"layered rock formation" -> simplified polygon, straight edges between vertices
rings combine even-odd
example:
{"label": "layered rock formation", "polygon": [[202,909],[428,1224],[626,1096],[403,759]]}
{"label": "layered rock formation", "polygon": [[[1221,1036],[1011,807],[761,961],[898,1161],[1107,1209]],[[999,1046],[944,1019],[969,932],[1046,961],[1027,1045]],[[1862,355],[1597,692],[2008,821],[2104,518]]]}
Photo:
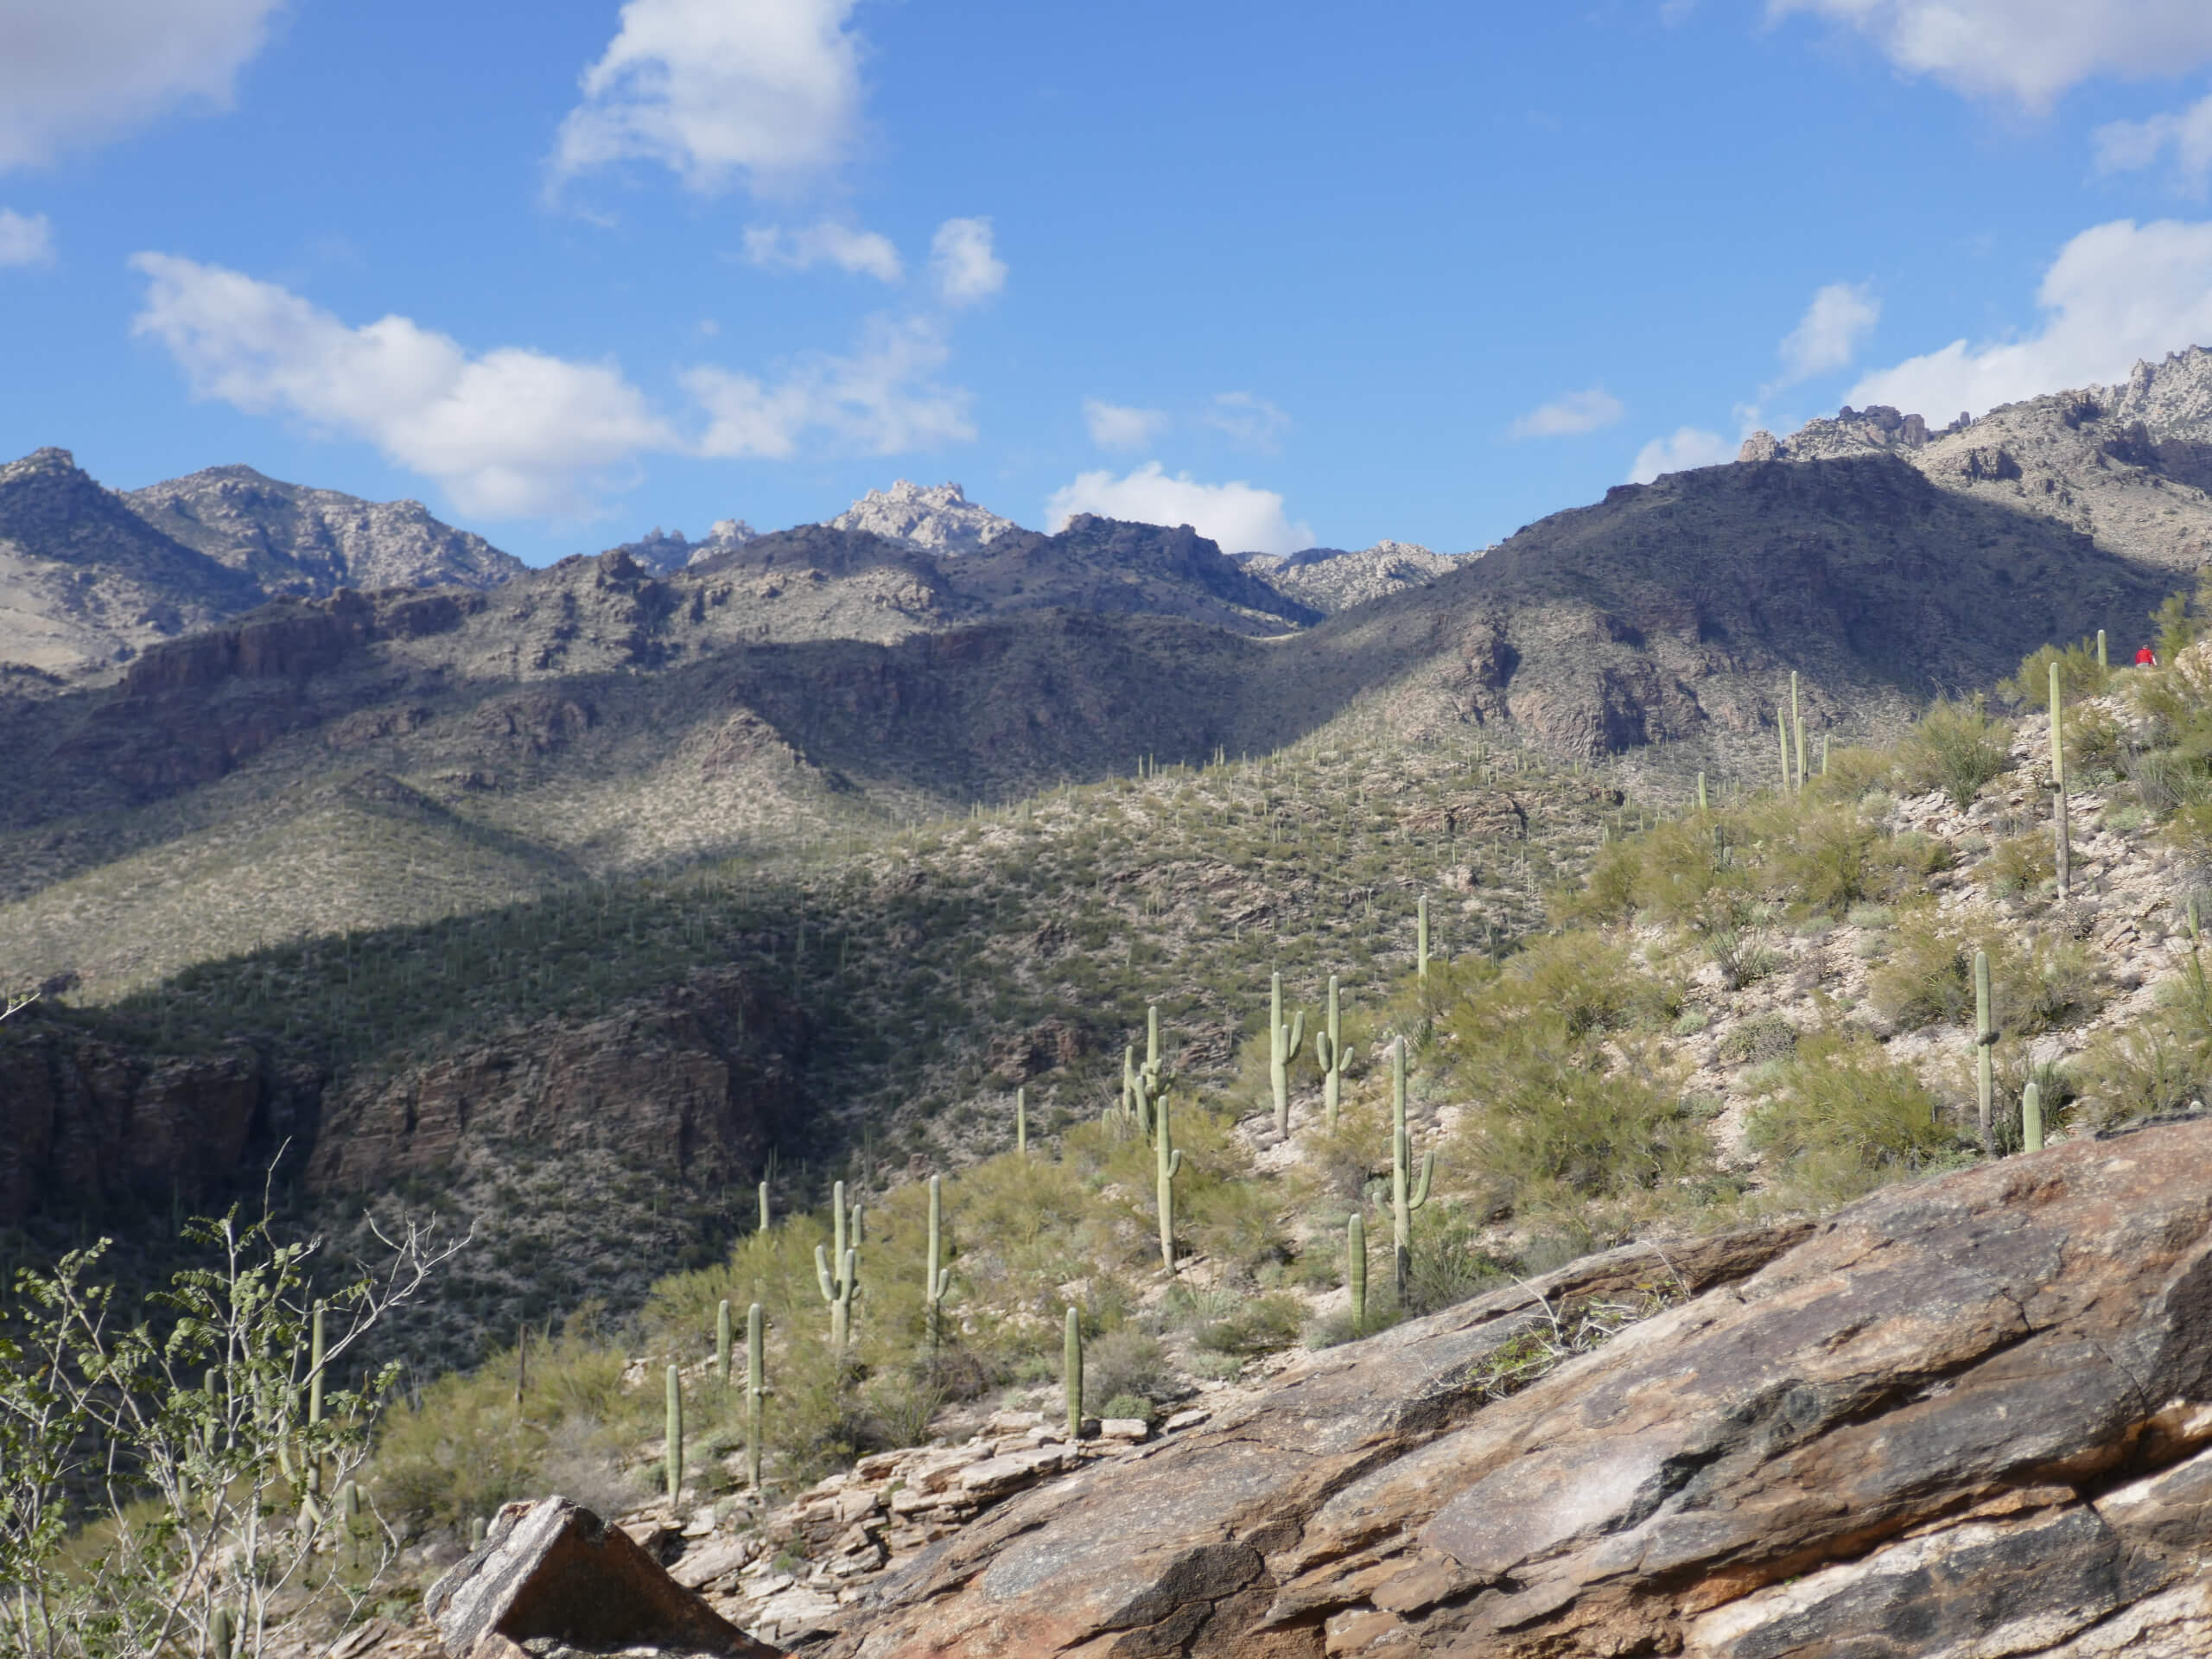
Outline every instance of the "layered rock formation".
{"label": "layered rock formation", "polygon": [[417,501],[372,502],[334,491],[289,484],[266,477],[249,466],[227,464],[124,493],[120,499],[137,515],[175,540],[252,578],[265,595],[325,596],[344,588],[493,587],[527,568],[479,536],[444,524]]}
{"label": "layered rock formation", "polygon": [[870,491],[828,524],[831,529],[864,532],[931,553],[960,554],[976,550],[1020,526],[967,499],[961,486],[954,482],[925,487],[900,479],[887,491]]}
{"label": "layered rock formation", "polygon": [[[1294,1364],[1263,1398],[1133,1459],[1097,1465],[1020,1499],[939,1546],[849,1610],[829,1652],[850,1659],[950,1654],[1312,1656],[1357,1652],[1536,1655],[1850,1656],[2116,1655],[2181,1659],[2212,1645],[2206,1516],[2212,1513],[2212,1122],[2196,1120],[2088,1140],[1878,1194],[1830,1218],[1661,1249],[1628,1249]],[[1676,1303],[1503,1399],[1517,1367],[1568,1338],[1592,1310]]]}

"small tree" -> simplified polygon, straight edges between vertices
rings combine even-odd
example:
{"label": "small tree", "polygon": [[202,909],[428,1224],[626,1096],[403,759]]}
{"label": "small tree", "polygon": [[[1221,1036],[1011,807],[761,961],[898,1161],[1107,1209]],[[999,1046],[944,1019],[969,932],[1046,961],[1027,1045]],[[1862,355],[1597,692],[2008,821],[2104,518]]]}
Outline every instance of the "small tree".
{"label": "small tree", "polygon": [[69,1659],[135,1659],[156,1654],[207,1652],[213,1624],[226,1619],[243,1655],[259,1655],[307,1618],[358,1606],[391,1566],[397,1539],[358,1495],[340,1496],[367,1455],[375,1408],[397,1382],[397,1367],[359,1372],[355,1389],[329,1384],[356,1368],[367,1334],[454,1252],[412,1226],[396,1240],[378,1233],[387,1255],[322,1306],[313,1300],[307,1272],[318,1245],[277,1243],[268,1218],[242,1226],[236,1211],[190,1224],[186,1238],[211,1250],[213,1265],[181,1270],[155,1299],[162,1323],[123,1323],[112,1286],[93,1281],[108,1240],[64,1256],[51,1274],[18,1274],[18,1309],[0,1319],[0,1649]]}

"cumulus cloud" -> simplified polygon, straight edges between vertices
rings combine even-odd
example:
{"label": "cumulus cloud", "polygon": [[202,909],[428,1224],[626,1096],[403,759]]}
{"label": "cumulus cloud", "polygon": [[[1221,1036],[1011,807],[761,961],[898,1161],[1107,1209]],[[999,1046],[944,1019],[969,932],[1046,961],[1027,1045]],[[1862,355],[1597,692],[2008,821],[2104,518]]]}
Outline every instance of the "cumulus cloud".
{"label": "cumulus cloud", "polygon": [[1287,519],[1281,494],[1239,481],[1215,485],[1196,481],[1186,473],[1170,478],[1155,460],[1118,479],[1107,470],[1084,473],[1049,497],[1046,517],[1054,531],[1063,528],[1076,512],[1088,512],[1124,520],[1171,526],[1187,524],[1229,552],[1255,551],[1283,555],[1314,545],[1310,526]]}
{"label": "cumulus cloud", "polygon": [[880,234],[827,221],[801,230],[772,226],[748,228],[744,234],[747,261],[757,266],[804,271],[825,262],[849,272],[869,275],[890,284],[901,280],[904,265],[894,245]]}
{"label": "cumulus cloud", "polygon": [[1509,430],[1512,438],[1572,436],[1585,434],[1612,425],[1623,418],[1626,410],[1619,399],[1600,388],[1567,393],[1515,419]]}
{"label": "cumulus cloud", "polygon": [[228,107],[239,69],[262,48],[282,0],[67,0],[67,3],[11,4],[0,10],[0,168],[43,162],[68,149],[104,140],[180,105]]}
{"label": "cumulus cloud", "polygon": [[708,413],[709,423],[695,452],[709,456],[787,458],[799,452],[802,437],[817,430],[849,447],[880,455],[974,437],[966,391],[940,385],[931,378],[950,358],[943,326],[929,318],[869,321],[860,348],[850,355],[811,354],[800,358],[773,382],[713,366],[693,369],[682,377],[683,386]]}
{"label": "cumulus cloud", "polygon": [[2201,195],[2212,177],[2212,97],[2207,97],[2182,112],[2159,114],[2139,122],[2117,121],[2098,128],[2092,136],[2100,170],[2107,173],[2154,167],[2171,150],[2176,174],[2185,188]]}
{"label": "cumulus cloud", "polygon": [[2044,318],[2036,331],[2020,339],[1972,346],[1964,340],[1863,377],[1847,396],[1852,404],[1884,403],[1942,422],[1961,410],[1978,416],[1995,405],[2053,391],[2121,380],[2138,359],[2156,358],[2188,345],[2212,343],[2212,223],[2118,220],[2083,231],[2066,244],[2044,275],[2036,296]]}
{"label": "cumulus cloud", "polygon": [[583,512],[608,473],[645,450],[676,448],[677,437],[613,365],[575,363],[531,351],[506,347],[473,356],[454,340],[397,315],[354,328],[280,287],[175,256],[148,252],[131,260],[149,284],[132,332],[158,340],[184,372],[194,397],[226,402],[248,412],[292,415],[316,430],[370,441],[392,462],[439,481],[462,510],[494,518]]}
{"label": "cumulus cloud", "polygon": [[582,100],[563,121],[553,157],[555,177],[563,178],[607,165],[636,160],[666,166],[697,191],[717,191],[739,175],[755,193],[782,194],[835,168],[851,150],[860,120],[859,46],[846,27],[855,0],[627,0],[615,39],[582,77]]}
{"label": "cumulus cloud", "polygon": [[1279,448],[1280,437],[1293,423],[1286,412],[1270,402],[1246,391],[1219,393],[1212,399],[1205,416],[1207,423],[1224,433],[1242,448],[1262,453],[1273,453]]}
{"label": "cumulus cloud", "polygon": [[49,263],[54,257],[50,221],[42,214],[25,216],[6,209],[0,209],[0,268]]}
{"label": "cumulus cloud", "polygon": [[1092,442],[1100,448],[1112,449],[1135,449],[1145,447],[1166,423],[1166,416],[1163,411],[1109,404],[1097,399],[1085,399],[1083,405],[1086,426]]}
{"label": "cumulus cloud", "polygon": [[1779,351],[1785,377],[1769,390],[1795,384],[1849,365],[1861,342],[1879,320],[1880,306],[1867,286],[1837,283],[1820,288],[1797,327],[1780,342]]}
{"label": "cumulus cloud", "polygon": [[947,303],[957,307],[972,304],[1001,291],[1007,274],[1007,266],[995,256],[992,223],[988,218],[954,218],[941,223],[931,241],[931,274],[939,296]]}
{"label": "cumulus cloud", "polygon": [[1739,445],[1710,430],[1683,426],[1669,435],[1649,442],[1638,451],[1627,481],[1646,484],[1663,474],[1730,462],[1736,458]]}
{"label": "cumulus cloud", "polygon": [[2162,79],[2212,58],[2212,10],[2201,0],[1767,0],[1770,18],[1804,13],[1828,19],[1868,35],[1902,71],[1929,75],[1969,95],[2009,97],[2031,109],[2042,110],[2070,86],[2100,74]]}

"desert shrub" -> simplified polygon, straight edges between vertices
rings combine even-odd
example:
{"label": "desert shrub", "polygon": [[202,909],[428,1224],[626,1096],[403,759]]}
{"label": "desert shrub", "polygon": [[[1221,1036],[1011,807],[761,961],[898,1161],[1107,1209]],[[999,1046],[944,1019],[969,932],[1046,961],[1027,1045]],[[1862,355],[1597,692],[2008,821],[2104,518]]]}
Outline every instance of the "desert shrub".
{"label": "desert shrub", "polygon": [[1771,973],[1779,959],[1773,949],[1770,906],[1742,888],[1714,888],[1689,920],[1688,932],[1719,969],[1724,984],[1730,990],[1741,990]]}
{"label": "desert shrub", "polygon": [[1917,1169],[1955,1146],[1958,1138],[1929,1092],[1909,1067],[1886,1060],[1878,1044],[1864,1034],[1832,1030],[1809,1034],[1780,1074],[1776,1096],[1752,1111],[1746,1124],[1749,1143],[1782,1160],[1785,1180],[1796,1192],[1821,1203],[1838,1201]]}
{"label": "desert shrub", "polygon": [[1935,703],[1916,724],[1898,749],[1898,772],[1907,786],[1916,791],[1941,789],[1961,811],[1972,804],[1984,785],[2009,769],[2012,728],[2006,723],[1993,720],[1978,706],[1946,699]]}
{"label": "desert shrub", "polygon": [[1244,1356],[1277,1351],[1295,1343],[1305,1318],[1304,1304],[1296,1296],[1284,1292],[1241,1299],[1230,1316],[1205,1325],[1193,1336],[1198,1346],[1209,1351]]}
{"label": "desert shrub", "polygon": [[1885,789],[1894,767],[1894,760],[1887,750],[1855,745],[1831,749],[1827,771],[1808,780],[1808,792],[1818,800],[1836,803],[1864,802],[1864,798]]}
{"label": "desert shrub", "polygon": [[1532,940],[1493,972],[1479,988],[1440,1014],[1441,1023],[1467,1043],[1512,1030],[1533,1017],[1558,1021],[1573,1039],[1649,1021],[1670,1020],[1681,1011],[1679,989],[1633,963],[1625,950],[1589,932],[1569,932]]}
{"label": "desert shrub", "polygon": [[[1444,1203],[1420,1212],[1409,1255],[1406,1313],[1417,1314],[1440,1311],[1509,1281],[1510,1271],[1482,1245],[1479,1219],[1463,1205]],[[1370,1330],[1376,1328],[1374,1287],[1379,1280],[1387,1292],[1395,1275],[1386,1268],[1380,1275],[1370,1271]],[[1387,1262],[1388,1227],[1384,1230]]]}
{"label": "desert shrub", "polygon": [[2160,986],[2156,1009],[2147,1017],[2101,1036],[2073,1065],[2069,1081],[2081,1096],[2071,1120],[2089,1128],[2103,1128],[2178,1109],[2205,1095],[2212,1079],[2212,987],[2201,963],[2194,959],[2179,974]]}
{"label": "desert shrub", "polygon": [[1916,849],[1899,848],[1854,806],[1815,807],[1805,810],[1767,860],[1764,876],[1780,885],[1813,911],[1840,918],[1861,901],[1887,894],[1900,871],[1916,863]]}
{"label": "desert shrub", "polygon": [[2069,714],[2063,736],[2069,775],[2087,779],[2099,776],[2115,777],[2120,774],[2127,746],[2126,731],[2113,713],[2101,703],[2093,703]]}
{"label": "desert shrub", "polygon": [[1799,1039],[1798,1029],[1783,1015],[1769,1013],[1744,1020],[1730,1030],[1719,1045],[1719,1058],[1732,1064],[1761,1063],[1786,1057],[1795,1052]]}
{"label": "desert shrub", "polygon": [[2056,877],[2055,847],[2052,838],[2032,832],[2007,837],[1999,842],[1985,861],[1980,873],[1981,880],[1993,897],[2007,897],[2032,893],[2044,881]]}
{"label": "desert shrub", "polygon": [[2049,1030],[2069,1023],[2094,1010],[2102,996],[2101,975],[2087,949],[2073,940],[2035,939],[2024,948],[1999,929],[1976,931],[1921,916],[1896,929],[1888,960],[1869,976],[1869,999],[1881,1014],[1904,1028],[1971,1021],[1974,1010],[1973,959],[1977,948],[1987,951],[1991,965],[1993,1020],[2000,1031],[2017,1034]]}
{"label": "desert shrub", "polygon": [[1128,1394],[1119,1394],[1109,1398],[1097,1408],[1097,1414],[1103,1419],[1137,1420],[1149,1424],[1156,1420],[1158,1414],[1154,1402],[1143,1396]]}
{"label": "desert shrub", "polygon": [[2015,706],[2043,709],[2048,707],[2050,668],[2055,662],[2060,669],[2062,700],[2068,704],[2103,693],[2111,681],[2110,671],[2098,664],[2094,639],[2086,639],[2070,646],[2046,644],[2024,658],[2014,675],[1999,683],[1998,691]]}

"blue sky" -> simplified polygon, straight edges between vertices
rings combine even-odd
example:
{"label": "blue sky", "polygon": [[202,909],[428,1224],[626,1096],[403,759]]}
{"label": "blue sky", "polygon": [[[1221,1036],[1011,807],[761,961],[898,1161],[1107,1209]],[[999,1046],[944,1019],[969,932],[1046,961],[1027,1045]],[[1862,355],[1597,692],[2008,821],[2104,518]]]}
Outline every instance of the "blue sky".
{"label": "blue sky", "polygon": [[1752,425],[1784,431],[1844,402],[1895,402],[1937,421],[2038,391],[2120,378],[2134,358],[2212,340],[2212,8],[2200,0],[1602,0],[1583,6],[814,0],[546,0],[528,8],[447,0],[0,0],[0,454],[59,443],[118,488],[226,461],[378,499],[410,494],[533,562],[733,516],[764,529],[825,518],[893,478],[962,480],[972,499],[1039,528],[1071,509],[1196,524],[1234,549],[1409,540],[1457,552],[1637,474],[1726,457]]}

